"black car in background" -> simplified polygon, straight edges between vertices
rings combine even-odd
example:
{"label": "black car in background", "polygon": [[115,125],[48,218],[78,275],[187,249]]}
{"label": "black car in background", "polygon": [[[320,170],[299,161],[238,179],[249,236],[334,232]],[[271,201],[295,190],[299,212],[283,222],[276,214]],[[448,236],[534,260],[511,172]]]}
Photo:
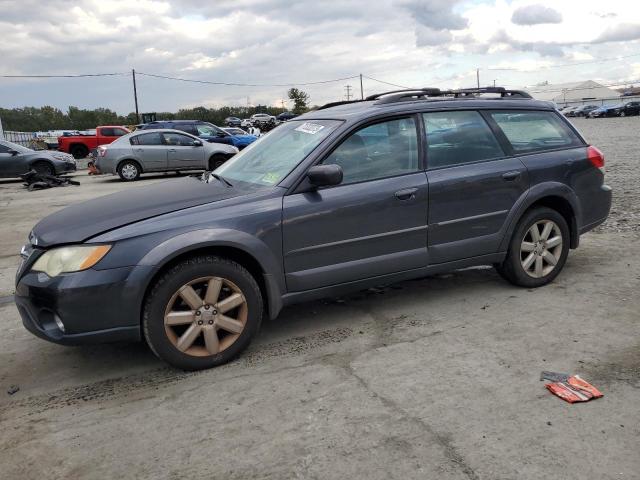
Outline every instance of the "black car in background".
{"label": "black car in background", "polygon": [[0,140],[0,178],[8,178],[17,177],[30,171],[34,170],[39,173],[54,175],[76,170],[76,162],[72,155],[60,152],[56,152],[45,150],[34,150],[11,142]]}
{"label": "black car in background", "polygon": [[572,111],[567,114],[568,117],[585,117],[591,112],[595,110],[600,107],[597,105],[584,105]]}
{"label": "black car in background", "polygon": [[619,115],[624,117],[625,116],[629,116],[640,115],[640,101],[632,101],[625,104],[619,110]]}
{"label": "black car in background", "polygon": [[242,122],[241,118],[231,116],[226,118],[225,119],[225,125],[229,127],[240,127]]}
{"label": "black car in background", "polygon": [[291,112],[286,111],[278,115],[277,115],[276,119],[280,121],[287,121],[292,119],[296,117],[297,115]]}

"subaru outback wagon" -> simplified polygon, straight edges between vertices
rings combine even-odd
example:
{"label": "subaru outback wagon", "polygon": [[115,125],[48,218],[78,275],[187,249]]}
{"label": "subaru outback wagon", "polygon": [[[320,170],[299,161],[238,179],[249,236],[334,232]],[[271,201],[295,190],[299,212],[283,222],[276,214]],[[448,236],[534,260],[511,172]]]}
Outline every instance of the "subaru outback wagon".
{"label": "subaru outback wagon", "polygon": [[183,369],[207,368],[227,362],[246,348],[265,316],[274,319],[285,305],[469,266],[493,265],[508,282],[528,288],[544,286],[561,272],[570,249],[578,247],[580,236],[605,220],[610,209],[611,190],[604,182],[604,158],[549,103],[532,100],[526,93],[498,88],[450,91],[431,89],[389,92],[359,101],[331,104],[281,125],[208,175],[178,179],[75,204],[37,223],[22,251],[22,263],[18,270],[15,300],[26,328],[43,339],[62,344],[145,340],[160,358]]}

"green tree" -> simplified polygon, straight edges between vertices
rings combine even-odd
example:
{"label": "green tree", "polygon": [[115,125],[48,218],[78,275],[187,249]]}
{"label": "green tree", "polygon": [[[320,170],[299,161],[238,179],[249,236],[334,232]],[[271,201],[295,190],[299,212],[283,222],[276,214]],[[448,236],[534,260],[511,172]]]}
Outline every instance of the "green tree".
{"label": "green tree", "polygon": [[293,112],[297,114],[305,113],[308,109],[309,95],[305,92],[294,87],[287,92],[288,98],[294,102]]}

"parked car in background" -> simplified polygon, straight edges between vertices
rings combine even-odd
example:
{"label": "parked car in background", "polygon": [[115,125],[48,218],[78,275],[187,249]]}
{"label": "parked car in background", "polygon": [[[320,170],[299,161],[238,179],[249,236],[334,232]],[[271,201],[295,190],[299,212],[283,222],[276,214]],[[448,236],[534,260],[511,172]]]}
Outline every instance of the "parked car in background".
{"label": "parked car in background", "polygon": [[80,159],[84,158],[94,149],[101,145],[109,144],[126,134],[131,133],[128,129],[122,126],[100,126],[96,128],[95,134],[85,135],[63,135],[58,138],[58,150],[63,152],[70,153],[76,159]]}
{"label": "parked car in background", "polygon": [[118,174],[123,181],[130,181],[137,180],[142,173],[153,172],[195,170],[213,170],[220,166],[239,151],[236,147],[223,144],[204,142],[199,138],[179,130],[163,129],[146,129],[133,132],[120,138],[111,144],[98,147],[98,152],[95,165],[99,172],[104,173]]}
{"label": "parked car in background", "polygon": [[[549,284],[561,273],[571,249],[579,247],[580,236],[604,222],[610,211],[612,190],[605,182],[604,155],[589,143],[547,102],[533,100],[526,92],[491,88],[441,92],[436,89],[383,93],[360,101],[322,107],[280,126],[209,175],[146,186],[73,205],[44,218],[32,229],[16,279],[15,300],[26,328],[45,340],[65,344],[145,339],[155,354],[176,367],[192,370],[212,367],[230,361],[247,348],[264,318],[276,319],[283,306],[471,266],[493,265],[508,282],[529,289]],[[502,95],[486,99],[477,95],[484,92]]]}
{"label": "parked car in background", "polygon": [[286,111],[277,115],[276,119],[280,121],[287,121],[292,119],[296,117],[297,115],[291,112]]}
{"label": "parked car in background", "polygon": [[240,118],[231,116],[232,117],[227,117],[225,120],[225,124],[229,127],[240,127],[242,121]]}
{"label": "parked car in background", "polygon": [[624,104],[618,104],[614,105],[609,105],[603,106],[593,110],[588,114],[588,118],[612,117],[616,117],[620,115],[621,110],[624,106]]}
{"label": "parked car in background", "polygon": [[269,125],[275,125],[276,121],[276,117],[267,114],[261,113],[257,113],[250,117],[251,123],[260,128]]}
{"label": "parked car in background", "polygon": [[225,131],[221,128],[211,123],[198,120],[174,120],[170,121],[158,121],[147,123],[141,127],[142,130],[155,129],[159,128],[180,130],[200,138],[211,143],[219,143],[231,145],[241,150],[258,138],[255,136],[246,134],[240,135],[233,135]]}
{"label": "parked car in background", "polygon": [[566,116],[570,116],[578,107],[579,106],[570,106],[561,110],[561,113]]}
{"label": "parked car in background", "polygon": [[34,150],[8,141],[0,140],[0,177],[5,178],[17,177],[32,170],[42,174],[55,175],[76,171],[76,162],[72,155],[64,153],[46,150]]}
{"label": "parked car in background", "polygon": [[572,117],[585,117],[592,111],[600,107],[597,105],[583,105],[572,111],[567,114],[567,116]]}
{"label": "parked car in background", "polygon": [[619,115],[622,116],[629,116],[640,115],[640,101],[631,101],[626,103],[620,108]]}

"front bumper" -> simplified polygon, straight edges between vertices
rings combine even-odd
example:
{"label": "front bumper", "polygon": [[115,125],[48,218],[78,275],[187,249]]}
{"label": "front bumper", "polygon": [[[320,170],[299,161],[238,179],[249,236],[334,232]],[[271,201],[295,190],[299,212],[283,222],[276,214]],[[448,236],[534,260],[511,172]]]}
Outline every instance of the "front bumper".
{"label": "front bumper", "polygon": [[77,171],[77,167],[76,163],[66,163],[65,161],[65,163],[61,165],[56,167],[56,173],[60,174],[64,173],[68,173]]}
{"label": "front bumper", "polygon": [[[25,328],[38,337],[58,344],[71,345],[140,340],[140,289],[130,287],[130,283],[134,267],[123,267],[114,269],[100,270],[89,269],[84,271],[60,275],[52,278],[41,272],[29,272],[21,276],[16,286],[15,302],[22,319]],[[64,330],[58,326],[59,321],[63,324]]]}

